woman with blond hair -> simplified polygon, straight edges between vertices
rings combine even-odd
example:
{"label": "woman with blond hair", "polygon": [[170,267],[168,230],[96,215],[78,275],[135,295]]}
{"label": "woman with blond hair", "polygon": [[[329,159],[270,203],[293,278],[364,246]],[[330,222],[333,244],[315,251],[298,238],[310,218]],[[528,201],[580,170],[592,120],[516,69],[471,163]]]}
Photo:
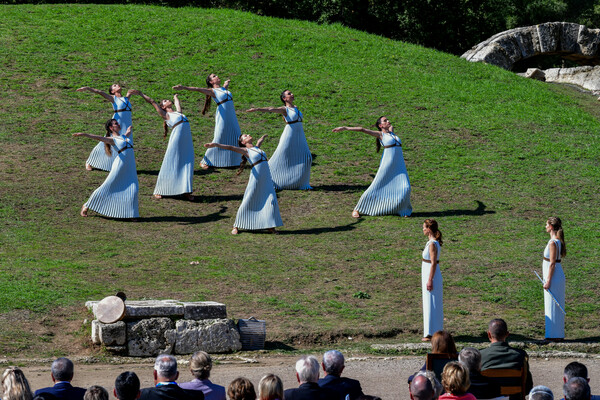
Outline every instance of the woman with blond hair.
{"label": "woman with blond hair", "polygon": [[277,375],[273,374],[268,374],[261,378],[259,385],[259,389],[258,400],[283,400],[283,385],[281,379]]}
{"label": "woman with blond hair", "polygon": [[209,354],[203,351],[198,351],[192,355],[189,366],[191,374],[195,377],[192,381],[179,384],[181,388],[189,390],[199,390],[203,392],[205,400],[226,400],[226,392],[224,387],[213,383],[209,379],[212,366],[212,360]]}
{"label": "woman with blond hair", "polygon": [[438,227],[437,221],[430,219],[426,219],[423,224],[423,233],[429,239],[422,253],[422,294],[423,310],[424,328],[423,341],[429,341],[434,332],[443,331],[443,281],[439,265],[439,259],[442,242],[442,234]]}
{"label": "woman with blond hair", "polygon": [[4,372],[2,376],[3,400],[31,400],[33,396],[28,382],[22,370],[17,367],[9,367]]}
{"label": "woman with blond hair", "polygon": [[546,232],[550,234],[550,239],[544,250],[543,257],[543,266],[545,317],[545,339],[553,341],[560,341],[564,339],[565,333],[564,327],[565,315],[563,312],[565,305],[565,289],[566,279],[563,271],[561,262],[566,253],[566,247],[562,225],[562,221],[557,217],[550,217],[546,222],[545,228]]}
{"label": "woman with blond hair", "polygon": [[470,386],[469,370],[464,365],[459,362],[450,362],[445,365],[441,375],[442,381],[442,385],[445,391],[446,392],[439,397],[440,400],[476,400],[475,396],[467,392]]}

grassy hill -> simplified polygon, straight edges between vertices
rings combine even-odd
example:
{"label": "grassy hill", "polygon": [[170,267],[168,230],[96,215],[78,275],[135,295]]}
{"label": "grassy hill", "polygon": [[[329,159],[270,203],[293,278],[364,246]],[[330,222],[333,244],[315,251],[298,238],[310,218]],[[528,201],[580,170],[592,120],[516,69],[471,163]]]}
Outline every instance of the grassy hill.
{"label": "grassy hill", "polygon": [[[528,338],[543,338],[544,324],[542,288],[532,270],[541,271],[542,251],[548,239],[543,226],[548,215],[562,217],[569,252],[563,264],[567,278],[567,338],[597,338],[599,233],[595,224],[599,203],[599,111],[593,97],[568,88],[525,79],[491,66],[470,63],[450,55],[332,25],[268,18],[233,11],[137,6],[63,5],[0,6],[2,116],[0,126],[0,351],[9,355],[66,353],[80,350],[88,335],[80,322],[88,316],[82,303],[124,290],[131,299],[164,298],[223,301],[234,319],[252,316],[267,320],[268,339],[292,345],[309,341],[345,340],[344,336],[419,340],[421,333],[420,255],[425,242],[421,229],[424,218],[437,218],[445,239],[442,256],[446,329],[468,340],[480,336],[490,318],[506,317],[512,333]],[[69,135],[79,131],[100,134],[112,108],[99,96],[74,91],[85,85],[107,90],[112,82],[143,91],[156,99],[171,97],[174,84],[201,86],[211,71],[230,81],[242,132],[271,135],[262,147],[272,155],[284,125],[276,115],[244,113],[251,106],[279,105],[279,92],[290,88],[305,117],[305,130],[314,159],[310,192],[285,191],[278,193],[284,226],[279,235],[255,233],[229,234],[249,173],[236,177],[235,170],[195,171],[195,202],[151,197],[166,145],[159,116],[139,97],[132,97],[137,164],[140,183],[140,218],[138,222],[110,220],[93,213],[89,218],[78,217],[80,207],[107,175],[102,171],[85,172],[84,163],[95,142]],[[377,170],[379,159],[371,136],[352,132],[330,133],[336,125],[372,125],[381,114],[389,117],[401,138],[412,187],[413,218],[369,217],[353,220],[350,213]],[[214,116],[199,113],[204,98],[197,93],[184,92],[180,94],[184,113],[190,118],[198,162],[203,154],[202,144],[213,139]]]}

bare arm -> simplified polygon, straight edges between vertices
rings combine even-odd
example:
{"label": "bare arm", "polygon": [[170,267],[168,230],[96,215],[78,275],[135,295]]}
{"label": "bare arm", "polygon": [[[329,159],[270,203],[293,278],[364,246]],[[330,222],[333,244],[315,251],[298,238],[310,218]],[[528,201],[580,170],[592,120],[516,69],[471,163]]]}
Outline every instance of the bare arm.
{"label": "bare arm", "polygon": [[139,94],[144,100],[152,105],[163,119],[168,119],[168,116],[165,110],[164,110],[151,98],[140,91]]}
{"label": "bare arm", "polygon": [[230,79],[227,79],[224,84],[223,87],[223,88],[228,89],[228,87],[230,83]]}
{"label": "bare arm", "polygon": [[436,271],[437,265],[437,248],[434,242],[431,242],[429,246],[429,252],[431,263],[431,267],[429,277],[427,283],[426,288],[429,292],[433,290],[433,279]]}
{"label": "bare arm", "polygon": [[552,244],[549,249],[549,258],[550,262],[547,279],[545,281],[543,288],[546,290],[550,289],[550,286],[552,278],[554,273],[557,256],[557,247],[555,242],[552,242]]}
{"label": "bare arm", "polygon": [[212,88],[189,87],[187,86],[179,85],[176,85],[171,88],[175,90],[180,90],[197,91],[209,96],[214,97],[216,97]]}
{"label": "bare arm", "polygon": [[139,95],[142,93],[138,90],[134,89],[131,89],[127,91],[126,97],[129,98],[132,96],[130,95]]}
{"label": "bare arm", "polygon": [[269,136],[268,135],[264,135],[262,136],[257,140],[256,147],[257,147],[261,148],[260,147],[264,140],[265,139]]}
{"label": "bare arm", "polygon": [[105,98],[106,100],[110,102],[114,102],[113,96],[106,93],[100,90],[96,89],[86,86],[76,89],[76,91],[81,92],[87,91],[93,93],[98,94]]}
{"label": "bare arm", "polygon": [[341,126],[343,127],[338,127],[333,129],[332,132],[349,131],[363,132],[375,137],[379,139],[381,139],[382,136],[380,131],[377,131],[366,129],[362,127],[351,127]]}
{"label": "bare arm", "polygon": [[225,145],[217,143],[207,143],[203,146],[207,148],[212,148],[217,147],[221,149],[233,151],[242,155],[246,156],[248,155],[248,151],[246,148],[228,145]]}
{"label": "bare arm", "polygon": [[132,125],[130,125],[127,129],[126,134],[125,132],[125,136],[130,137],[131,137],[132,131]]}
{"label": "bare arm", "polygon": [[287,113],[285,106],[281,106],[283,107],[271,107],[255,108],[251,108],[245,111],[250,112],[267,112],[278,113],[284,115],[288,114]]}
{"label": "bare arm", "polygon": [[180,101],[177,94],[174,94],[174,105],[176,109],[176,111],[181,113],[181,106]]}
{"label": "bare arm", "polygon": [[[72,136],[76,137],[81,136],[93,139],[109,144],[113,144],[114,142],[112,138],[103,136],[95,135],[79,132],[77,133],[73,133]],[[127,130],[130,131],[130,129]]]}

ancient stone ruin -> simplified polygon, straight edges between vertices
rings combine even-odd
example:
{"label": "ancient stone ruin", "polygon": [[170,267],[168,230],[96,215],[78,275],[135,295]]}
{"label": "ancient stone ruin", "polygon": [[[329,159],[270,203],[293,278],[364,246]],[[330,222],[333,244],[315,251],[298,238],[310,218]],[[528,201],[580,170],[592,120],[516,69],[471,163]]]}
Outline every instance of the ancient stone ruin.
{"label": "ancient stone ruin", "polygon": [[125,301],[125,309],[123,319],[113,323],[106,324],[99,321],[97,313],[98,301],[86,301],[86,307],[92,311],[96,319],[92,323],[92,343],[101,344],[110,352],[132,356],[156,356],[160,354],[189,354],[201,350],[211,353],[219,353],[236,351],[241,349],[240,335],[233,321],[227,318],[225,304],[213,302],[181,302],[174,300],[149,300],[145,301]]}

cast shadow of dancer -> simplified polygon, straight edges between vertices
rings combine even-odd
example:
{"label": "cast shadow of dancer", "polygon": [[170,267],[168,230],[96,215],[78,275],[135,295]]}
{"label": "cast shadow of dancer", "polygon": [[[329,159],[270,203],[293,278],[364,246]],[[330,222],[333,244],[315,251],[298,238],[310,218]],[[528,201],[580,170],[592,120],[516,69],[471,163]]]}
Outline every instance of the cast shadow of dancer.
{"label": "cast shadow of dancer", "polygon": [[485,205],[482,201],[475,200],[478,205],[476,209],[472,210],[464,209],[458,209],[441,211],[425,212],[413,212],[410,217],[425,218],[437,217],[456,216],[481,216],[487,214],[495,214],[495,211],[487,210]]}
{"label": "cast shadow of dancer", "polygon": [[201,216],[167,216],[145,217],[141,217],[136,219],[136,221],[129,221],[132,222],[150,223],[157,222],[175,222],[187,225],[199,224],[218,221],[224,219],[230,219],[230,216],[223,215],[228,208],[225,206],[221,206],[218,211],[213,213]]}
{"label": "cast shadow of dancer", "polygon": [[323,233],[342,232],[350,231],[356,229],[355,225],[356,225],[362,221],[358,220],[346,225],[342,225],[334,227],[326,227],[306,229],[290,230],[282,230],[278,231],[278,235],[298,234],[313,235],[318,235]]}

